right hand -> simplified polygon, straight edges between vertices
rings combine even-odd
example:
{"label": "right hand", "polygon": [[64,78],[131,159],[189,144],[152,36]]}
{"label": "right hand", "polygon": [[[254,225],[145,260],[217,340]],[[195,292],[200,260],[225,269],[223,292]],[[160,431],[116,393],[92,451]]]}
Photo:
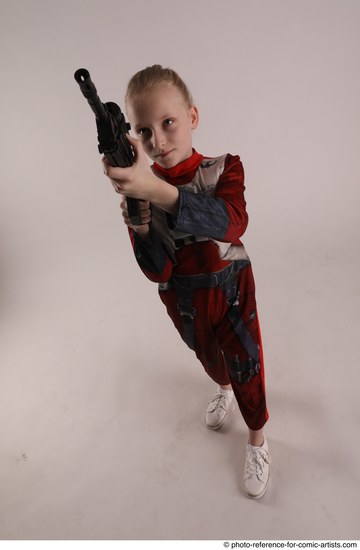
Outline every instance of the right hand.
{"label": "right hand", "polygon": [[149,224],[151,220],[151,216],[150,203],[147,201],[140,201],[141,218],[144,225],[133,225],[130,221],[127,205],[126,197],[123,195],[121,195],[120,210],[121,208],[123,218],[126,225],[134,230],[138,234],[141,236],[147,236],[149,232]]}

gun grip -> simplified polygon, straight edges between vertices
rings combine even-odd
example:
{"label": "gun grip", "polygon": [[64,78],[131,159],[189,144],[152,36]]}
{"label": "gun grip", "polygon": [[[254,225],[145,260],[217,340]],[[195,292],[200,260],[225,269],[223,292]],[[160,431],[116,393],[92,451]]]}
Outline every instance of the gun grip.
{"label": "gun grip", "polygon": [[143,225],[142,219],[141,217],[140,200],[128,197],[126,198],[127,204],[128,212],[131,224],[134,225]]}

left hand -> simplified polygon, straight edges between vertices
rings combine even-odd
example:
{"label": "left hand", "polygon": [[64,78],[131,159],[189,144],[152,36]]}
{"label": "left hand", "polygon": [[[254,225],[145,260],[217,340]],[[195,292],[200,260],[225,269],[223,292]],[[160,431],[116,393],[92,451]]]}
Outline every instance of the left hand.
{"label": "left hand", "polygon": [[111,166],[105,157],[102,158],[103,164],[104,172],[110,179],[115,191],[129,197],[151,201],[152,193],[158,179],[153,173],[149,164],[142,145],[140,141],[127,134],[127,139],[134,148],[135,156],[135,161],[133,165],[125,168],[115,167]]}

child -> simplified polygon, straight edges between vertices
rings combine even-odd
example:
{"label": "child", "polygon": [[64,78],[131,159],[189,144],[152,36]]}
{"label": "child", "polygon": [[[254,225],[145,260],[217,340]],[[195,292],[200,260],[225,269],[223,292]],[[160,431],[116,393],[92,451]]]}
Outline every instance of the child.
{"label": "child", "polygon": [[[236,400],[249,430],[244,478],[245,490],[250,497],[259,498],[265,493],[269,481],[270,460],[267,441],[263,434],[263,428],[268,418],[265,394],[263,356],[255,297],[255,288],[251,264],[240,238],[246,229],[248,220],[244,195],[244,171],[239,157],[228,154],[213,158],[203,156],[192,148],[192,131],[198,127],[199,115],[187,86],[173,70],[154,65],[136,73],[129,82],[126,97],[126,109],[132,127],[139,139],[128,137],[137,157],[134,165],[128,168],[111,167],[104,159],[104,172],[111,180],[116,191],[122,195],[121,208],[125,223],[128,227],[136,259],[143,272],[150,280],[159,284],[159,295],[182,338],[195,353],[209,376],[219,385],[216,394],[209,403],[205,417],[207,427],[216,430],[224,423]],[[130,224],[125,196],[141,199],[142,226],[134,226]],[[145,152],[154,163],[150,168]]]}

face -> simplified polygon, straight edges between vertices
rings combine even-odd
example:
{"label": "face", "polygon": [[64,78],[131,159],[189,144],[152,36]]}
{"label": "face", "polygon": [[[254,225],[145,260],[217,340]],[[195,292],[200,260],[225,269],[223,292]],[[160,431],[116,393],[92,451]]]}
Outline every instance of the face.
{"label": "face", "polygon": [[164,168],[172,168],[192,155],[192,132],[198,125],[198,112],[196,106],[188,107],[180,91],[171,84],[161,84],[153,87],[147,92],[129,100],[127,110],[131,125],[143,145],[145,151],[150,158]]}

